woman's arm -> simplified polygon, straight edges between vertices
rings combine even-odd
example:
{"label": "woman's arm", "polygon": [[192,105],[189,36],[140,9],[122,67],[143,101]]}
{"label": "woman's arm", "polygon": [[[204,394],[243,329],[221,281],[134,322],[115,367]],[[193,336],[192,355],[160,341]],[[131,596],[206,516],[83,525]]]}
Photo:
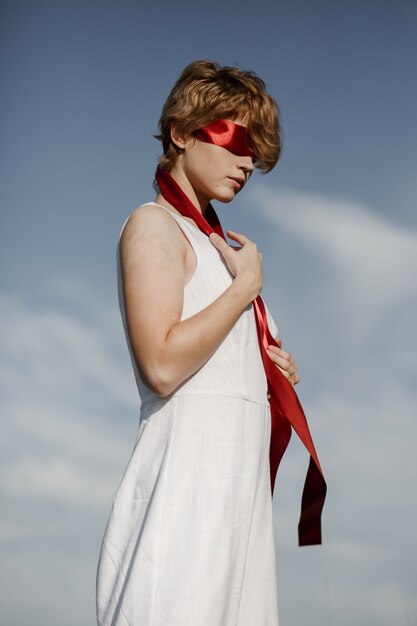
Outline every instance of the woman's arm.
{"label": "woman's arm", "polygon": [[204,309],[188,319],[181,321],[185,275],[186,241],[174,219],[162,208],[144,205],[134,211],[124,227],[120,242],[120,254],[127,326],[136,363],[145,383],[157,394],[163,396],[169,395],[186,379],[195,372],[210,358],[233,327],[247,306],[262,290],[262,259],[255,245],[245,237],[235,234],[232,238],[242,244],[242,248],[237,252],[221,238],[213,243],[221,252],[235,278],[231,284],[217,299]]}

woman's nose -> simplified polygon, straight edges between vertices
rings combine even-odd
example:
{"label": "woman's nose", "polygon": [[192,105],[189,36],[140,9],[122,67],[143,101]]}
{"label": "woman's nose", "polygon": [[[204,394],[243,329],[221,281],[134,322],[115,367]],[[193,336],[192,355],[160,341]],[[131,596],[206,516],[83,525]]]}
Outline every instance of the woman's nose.
{"label": "woman's nose", "polygon": [[254,169],[254,165],[253,161],[251,157],[242,157],[242,159],[239,164],[238,167],[246,173],[244,174],[251,174]]}

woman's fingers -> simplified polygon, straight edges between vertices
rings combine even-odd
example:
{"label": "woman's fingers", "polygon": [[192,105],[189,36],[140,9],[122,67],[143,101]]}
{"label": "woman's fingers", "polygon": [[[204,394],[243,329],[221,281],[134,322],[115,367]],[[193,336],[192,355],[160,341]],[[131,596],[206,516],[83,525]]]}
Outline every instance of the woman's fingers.
{"label": "woman's fingers", "polygon": [[243,245],[246,243],[248,243],[252,241],[244,235],[231,230],[227,230],[226,232],[229,237],[235,241]]}
{"label": "woman's fingers", "polygon": [[[291,355],[287,352],[273,345],[267,347],[267,352],[271,359],[277,366],[291,383],[294,385],[298,383],[300,379],[298,373],[297,366],[294,360]],[[281,340],[280,343],[281,346]]]}
{"label": "woman's fingers", "polygon": [[299,379],[298,374],[290,375],[288,371],[285,370],[278,366],[277,366],[280,370],[293,386],[299,382]]}
{"label": "woman's fingers", "polygon": [[210,239],[215,246],[220,250],[225,250],[230,247],[225,240],[221,236],[214,232],[209,235]]}
{"label": "woman's fingers", "polygon": [[228,244],[221,236],[216,233],[210,233],[210,239],[214,246],[216,247],[226,260],[231,258],[230,255],[234,253],[233,247]]}
{"label": "woman's fingers", "polygon": [[[225,245],[235,250],[235,251],[239,251],[241,249],[235,246],[230,246],[221,236],[216,233],[211,233],[210,238],[215,245],[221,250],[225,249]],[[228,230],[226,231],[230,239],[238,242],[242,246],[249,243],[255,244],[248,238],[245,235],[237,233],[234,231]]]}

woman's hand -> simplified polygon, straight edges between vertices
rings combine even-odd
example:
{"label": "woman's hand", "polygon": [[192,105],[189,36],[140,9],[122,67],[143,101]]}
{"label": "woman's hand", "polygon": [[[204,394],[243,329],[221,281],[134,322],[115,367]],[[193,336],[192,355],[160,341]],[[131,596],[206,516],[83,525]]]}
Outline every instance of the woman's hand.
{"label": "woman's hand", "polygon": [[229,237],[240,244],[240,248],[230,245],[220,236],[215,233],[210,235],[210,240],[222,255],[230,271],[235,278],[239,280],[244,290],[248,292],[250,297],[250,301],[254,300],[261,292],[263,283],[262,262],[262,255],[258,250],[256,244],[244,235],[228,230],[227,233]]}
{"label": "woman's hand", "polygon": [[[293,386],[299,382],[300,378],[297,370],[297,366],[292,356],[287,352],[282,349],[282,341],[278,336],[275,339],[279,347],[272,345],[268,346],[267,351],[268,354],[271,359],[281,371]],[[270,397],[269,392],[268,394],[268,400]]]}

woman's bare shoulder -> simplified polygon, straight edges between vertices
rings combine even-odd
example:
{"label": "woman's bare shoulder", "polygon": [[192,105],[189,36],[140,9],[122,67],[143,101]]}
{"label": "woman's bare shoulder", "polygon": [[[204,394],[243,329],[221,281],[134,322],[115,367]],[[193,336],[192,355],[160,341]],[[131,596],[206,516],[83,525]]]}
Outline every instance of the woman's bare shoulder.
{"label": "woman's bare shoulder", "polygon": [[134,245],[136,247],[139,243],[142,247],[145,244],[150,246],[169,245],[172,250],[172,246],[177,246],[182,250],[184,249],[183,240],[177,224],[174,218],[169,215],[169,211],[158,205],[146,203],[135,208],[126,220],[120,235],[120,248],[121,252],[126,251]]}
{"label": "woman's bare shoulder", "polygon": [[175,220],[169,215],[169,211],[158,205],[149,203],[145,203],[135,208],[126,220],[121,236],[122,237],[127,233],[132,233],[138,231],[142,231],[150,229],[157,231],[161,228],[165,229],[171,227],[174,231],[176,227]]}

